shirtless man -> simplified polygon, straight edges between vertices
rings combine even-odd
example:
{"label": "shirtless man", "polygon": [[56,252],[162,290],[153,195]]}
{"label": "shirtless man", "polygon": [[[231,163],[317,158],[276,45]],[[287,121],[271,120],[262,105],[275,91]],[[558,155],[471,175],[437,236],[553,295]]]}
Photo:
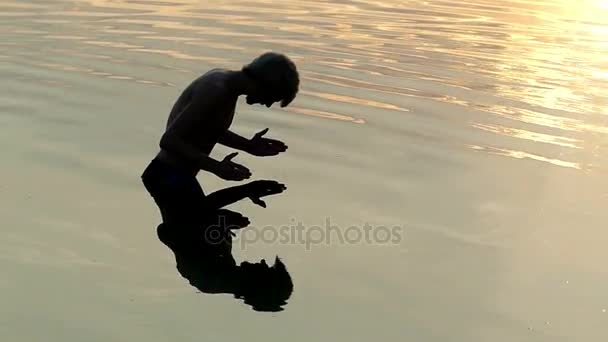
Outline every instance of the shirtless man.
{"label": "shirtless man", "polygon": [[288,147],[280,141],[263,137],[268,129],[261,130],[249,140],[229,130],[234,115],[238,97],[245,94],[248,105],[261,104],[270,107],[277,101],[285,108],[295,97],[299,86],[299,76],[294,63],[284,55],[270,52],[261,55],[240,70],[213,69],[196,79],[183,91],[172,108],[165,131],[160,141],[160,151],[142,174],[142,181],[160,209],[164,224],[181,228],[199,228],[205,214],[244,198],[250,198],[255,204],[266,207],[260,197],[280,193],[286,189],[284,185],[275,181],[263,180],[254,181],[244,185],[228,188],[206,195],[195,178],[199,170],[208,171],[225,180],[238,181],[250,178],[251,174],[247,168],[231,160],[238,154],[232,153],[219,161],[208,156],[217,143],[258,156],[273,156],[285,151]]}

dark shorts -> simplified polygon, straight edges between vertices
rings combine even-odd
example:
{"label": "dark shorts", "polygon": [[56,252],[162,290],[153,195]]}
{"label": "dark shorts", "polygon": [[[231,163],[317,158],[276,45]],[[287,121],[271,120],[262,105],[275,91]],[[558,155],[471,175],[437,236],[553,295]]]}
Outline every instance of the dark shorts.
{"label": "dark shorts", "polygon": [[154,159],[150,163],[141,176],[143,184],[158,206],[164,223],[170,224],[189,225],[199,225],[205,213],[205,196],[204,192],[196,178],[196,174],[186,171],[164,162]]}

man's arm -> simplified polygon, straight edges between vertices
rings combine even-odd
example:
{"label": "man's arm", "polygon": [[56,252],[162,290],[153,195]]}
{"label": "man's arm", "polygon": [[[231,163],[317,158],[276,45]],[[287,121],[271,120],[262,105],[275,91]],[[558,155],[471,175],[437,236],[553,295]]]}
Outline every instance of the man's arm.
{"label": "man's arm", "polygon": [[267,128],[257,133],[250,139],[245,138],[231,131],[227,131],[219,140],[220,143],[226,146],[244,151],[252,155],[259,156],[273,156],[278,154],[287,150],[287,146],[282,142],[278,140],[266,138],[262,137],[268,132],[268,128]]}
{"label": "man's arm", "polygon": [[226,133],[221,136],[219,140],[219,143],[228,147],[243,151],[249,153],[251,146],[251,140],[246,138],[231,131],[227,129]]}

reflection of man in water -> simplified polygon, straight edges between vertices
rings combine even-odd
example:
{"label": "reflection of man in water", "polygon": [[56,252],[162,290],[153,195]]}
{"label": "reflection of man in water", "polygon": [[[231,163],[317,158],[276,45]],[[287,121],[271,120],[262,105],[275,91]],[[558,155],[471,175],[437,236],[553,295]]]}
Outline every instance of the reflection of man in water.
{"label": "reflection of man in water", "polygon": [[225,189],[206,196],[195,178],[199,170],[208,171],[223,179],[239,181],[250,178],[251,173],[247,168],[232,161],[238,153],[232,153],[219,162],[209,156],[216,142],[258,156],[273,156],[285,151],[287,147],[283,142],[263,137],[269,129],[258,132],[249,140],[229,130],[234,115],[238,97],[245,94],[248,104],[262,104],[268,107],[279,101],[282,107],[287,106],[297,95],[299,84],[299,75],[293,62],[282,54],[264,53],[239,70],[213,69],[196,79],[184,90],[175,103],[170,114],[165,132],[160,141],[160,151],[143,173],[142,180],[159,207],[164,223],[183,228],[189,226],[200,226],[201,216],[224,206],[226,202],[233,202],[241,198],[250,198],[254,203],[264,206],[261,196],[282,192],[285,186],[273,181],[257,181],[244,185],[236,190]]}
{"label": "reflection of man in water", "polygon": [[[269,266],[264,259],[257,263],[243,262],[238,266],[228,248],[224,248],[225,254],[209,257],[209,244],[204,242],[200,234],[191,234],[171,228],[163,223],[156,228],[159,239],[172,250],[175,256],[177,270],[193,286],[203,293],[214,294],[231,293],[236,298],[241,299],[257,311],[281,311],[292,293],[293,289],[292,279],[282,261],[277,257],[273,265]],[[211,224],[205,231],[229,231],[243,228],[249,225],[249,219],[239,213],[224,209],[220,209],[214,212],[207,224]],[[215,243],[231,244],[231,237],[229,233],[224,239]]]}

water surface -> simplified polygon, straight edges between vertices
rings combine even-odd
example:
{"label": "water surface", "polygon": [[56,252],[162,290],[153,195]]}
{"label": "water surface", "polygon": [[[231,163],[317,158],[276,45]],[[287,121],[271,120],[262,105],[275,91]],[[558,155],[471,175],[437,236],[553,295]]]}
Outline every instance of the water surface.
{"label": "water surface", "polygon": [[[0,339],[7,341],[196,341],[200,340],[337,341],[605,341],[608,337],[606,201],[608,197],[608,106],[608,2],[597,0],[345,1],[43,0],[4,0],[0,5],[0,143],[3,160],[0,206],[4,233],[0,249],[2,312],[0,316]],[[228,295],[200,294],[176,273],[174,256],[156,239],[157,210],[139,182],[140,173],[156,152],[161,131],[174,100],[192,79],[213,67],[238,68],[265,50],[282,51],[294,59],[302,75],[301,93],[287,109],[238,106],[234,130],[249,136],[266,127],[290,146],[287,154],[274,158],[237,157],[260,177],[286,182],[289,191],[268,201],[268,210],[243,202],[232,207],[248,216],[256,227],[289,225],[299,221],[309,228],[329,221],[344,233],[350,226],[401,227],[399,238],[395,243],[331,241],[310,245],[259,240],[234,247],[238,261],[282,256],[294,280],[294,294],[282,313],[258,313]],[[198,179],[209,192],[227,184],[203,174]],[[229,150],[218,147],[213,156],[221,158]]]}

